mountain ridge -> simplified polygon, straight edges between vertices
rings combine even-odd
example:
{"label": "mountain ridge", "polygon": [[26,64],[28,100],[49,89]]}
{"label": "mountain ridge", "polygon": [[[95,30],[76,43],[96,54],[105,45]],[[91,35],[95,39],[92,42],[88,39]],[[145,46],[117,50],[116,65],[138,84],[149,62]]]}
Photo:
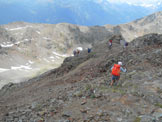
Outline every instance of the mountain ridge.
{"label": "mountain ridge", "polygon": [[[55,68],[61,65],[65,57],[72,55],[73,50],[80,46],[84,51],[89,47],[93,46],[95,43],[106,42],[108,46],[108,40],[112,38],[115,35],[121,35],[123,40],[125,40],[129,42],[134,39],[143,35],[151,33],[155,33],[162,34],[161,25],[162,21],[161,20],[162,16],[161,11],[139,20],[124,24],[115,26],[111,25],[99,26],[82,26],[65,23],[55,24],[38,24],[22,22],[17,22],[6,25],[1,26],[0,33],[1,34],[0,41],[1,48],[0,51],[1,56],[0,65],[1,69],[0,70],[1,83],[1,87],[6,83],[10,81],[14,82],[18,82],[23,81],[31,77],[33,77],[46,71],[49,69]],[[23,78],[27,76],[27,78]]]}
{"label": "mountain ridge", "polygon": [[[20,84],[9,84],[3,87],[0,91],[0,101],[2,101],[0,108],[0,121],[7,121],[23,120],[28,121],[46,121],[50,122],[57,121],[119,121],[117,120],[133,122],[139,120],[146,122],[156,121],[160,122],[162,118],[161,112],[162,88],[161,83],[162,63],[161,65],[162,53],[161,47],[162,45],[162,35],[154,34],[149,34],[138,38],[129,43],[129,47],[125,50],[120,43],[121,36],[116,35],[113,40],[113,45],[110,51],[106,45],[106,42],[94,45],[90,54],[84,51],[78,56],[66,58],[61,66],[61,67],[51,70],[35,78]],[[127,75],[121,74],[120,81],[117,86],[109,87],[109,83],[111,80],[110,72],[109,70],[113,64],[119,61],[120,59],[127,68]]]}

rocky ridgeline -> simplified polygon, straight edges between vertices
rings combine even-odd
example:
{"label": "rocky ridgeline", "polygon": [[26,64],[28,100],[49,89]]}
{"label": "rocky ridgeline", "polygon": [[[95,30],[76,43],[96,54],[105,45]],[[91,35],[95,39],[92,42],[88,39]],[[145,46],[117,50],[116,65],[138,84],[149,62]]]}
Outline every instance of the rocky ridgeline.
{"label": "rocky ridgeline", "polygon": [[[91,53],[83,52],[78,56],[66,58],[63,63],[59,68],[46,72],[40,76],[20,84],[9,84],[3,87],[0,92],[0,121],[5,122],[78,122],[82,121],[87,122],[110,122],[162,122],[162,62],[161,64],[162,56],[162,35],[154,34],[149,34],[142,37],[139,37],[129,44],[128,48],[124,48],[119,43],[120,38],[116,35],[113,41],[114,42],[111,50],[108,49],[107,42],[105,42],[94,45]],[[127,73],[122,73],[118,84],[112,87],[108,86],[111,80],[110,69],[113,64],[118,62],[119,60],[123,62],[124,67],[128,69]]]}

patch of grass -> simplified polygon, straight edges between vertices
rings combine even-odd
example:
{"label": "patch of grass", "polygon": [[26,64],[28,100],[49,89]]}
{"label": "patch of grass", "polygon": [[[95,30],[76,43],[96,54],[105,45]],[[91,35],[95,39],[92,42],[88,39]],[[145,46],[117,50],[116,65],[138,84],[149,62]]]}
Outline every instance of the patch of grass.
{"label": "patch of grass", "polygon": [[135,84],[133,84],[133,88],[136,89],[139,87]]}
{"label": "patch of grass", "polygon": [[162,92],[162,88],[161,90],[158,86],[157,91],[157,93],[161,94]]}
{"label": "patch of grass", "polygon": [[131,82],[125,82],[123,87],[126,88],[128,88],[135,85],[130,81]]}
{"label": "patch of grass", "polygon": [[122,95],[126,93],[127,92],[123,89],[121,89],[117,87],[113,87],[112,90],[112,92],[117,93],[123,94]]}
{"label": "patch of grass", "polygon": [[139,117],[135,117],[137,118],[133,121],[136,122],[141,122],[141,118]]}
{"label": "patch of grass", "polygon": [[121,86],[112,86],[111,88],[107,86],[100,86],[99,89],[103,92],[109,92],[118,93],[122,94],[122,95],[126,93],[126,90],[122,89]]}
{"label": "patch of grass", "polygon": [[162,108],[162,104],[158,103],[156,103],[155,106]]}
{"label": "patch of grass", "polygon": [[105,85],[102,86],[100,86],[99,89],[100,90],[104,92],[110,92],[111,90],[112,89]]}
{"label": "patch of grass", "polygon": [[41,104],[37,104],[34,110],[37,111],[41,111],[42,109],[42,105]]}
{"label": "patch of grass", "polygon": [[92,98],[92,99],[97,97],[93,94],[91,94],[90,98]]}
{"label": "patch of grass", "polygon": [[85,91],[89,90],[93,87],[89,84],[87,84],[85,87]]}

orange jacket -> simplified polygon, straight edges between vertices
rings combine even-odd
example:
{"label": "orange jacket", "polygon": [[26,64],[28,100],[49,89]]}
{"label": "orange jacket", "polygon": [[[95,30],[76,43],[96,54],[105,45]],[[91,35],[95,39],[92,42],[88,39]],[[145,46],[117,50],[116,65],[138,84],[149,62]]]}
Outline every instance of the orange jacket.
{"label": "orange jacket", "polygon": [[115,63],[112,69],[112,75],[119,76],[120,76],[120,65],[116,64]]}

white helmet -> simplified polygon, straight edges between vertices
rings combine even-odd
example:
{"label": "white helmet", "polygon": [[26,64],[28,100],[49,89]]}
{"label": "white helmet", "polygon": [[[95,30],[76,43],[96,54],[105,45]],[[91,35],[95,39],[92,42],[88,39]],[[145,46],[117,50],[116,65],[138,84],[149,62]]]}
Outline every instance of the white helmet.
{"label": "white helmet", "polygon": [[118,65],[122,65],[122,61],[121,63],[119,60]]}

